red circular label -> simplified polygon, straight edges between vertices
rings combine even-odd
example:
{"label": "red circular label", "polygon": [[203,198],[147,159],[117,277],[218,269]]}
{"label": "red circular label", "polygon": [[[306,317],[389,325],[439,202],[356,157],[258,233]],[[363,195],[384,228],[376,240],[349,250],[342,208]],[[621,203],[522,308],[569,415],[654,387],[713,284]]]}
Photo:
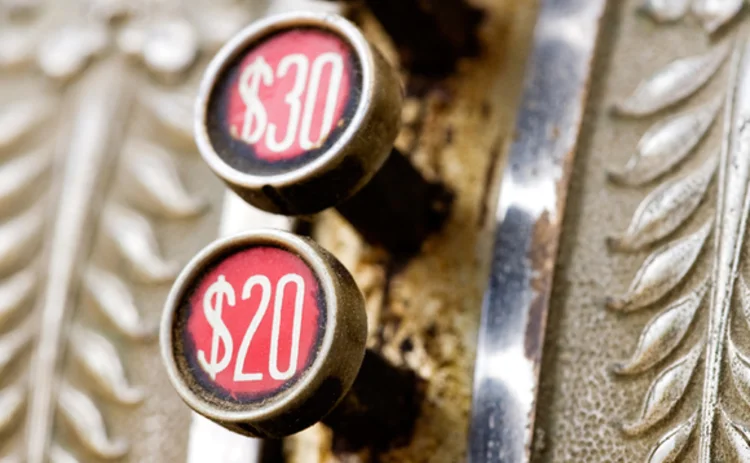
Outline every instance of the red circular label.
{"label": "red circular label", "polygon": [[255,401],[281,391],[297,380],[314,359],[324,331],[325,303],[318,280],[308,265],[296,254],[276,247],[262,246],[244,250],[224,258],[196,281],[192,292],[188,292],[183,305],[187,310],[183,325],[184,353],[191,372],[203,387],[223,398],[239,402]]}
{"label": "red circular label", "polygon": [[256,43],[219,77],[209,105],[209,129],[216,152],[231,165],[249,173],[265,174],[269,165],[279,164],[287,169],[314,158],[334,142],[340,132],[345,128],[358,100],[359,68],[352,47],[339,36],[326,30],[311,28],[298,28],[278,33]]}

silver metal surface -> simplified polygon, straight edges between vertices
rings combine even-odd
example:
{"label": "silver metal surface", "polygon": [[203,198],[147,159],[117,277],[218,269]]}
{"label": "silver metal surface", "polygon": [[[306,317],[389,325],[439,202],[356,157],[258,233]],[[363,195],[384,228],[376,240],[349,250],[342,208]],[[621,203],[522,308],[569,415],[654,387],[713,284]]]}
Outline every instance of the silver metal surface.
{"label": "silver metal surface", "polygon": [[229,431],[217,424],[193,412],[190,428],[190,438],[188,442],[187,463],[204,463],[208,461],[215,461],[225,463],[252,463],[259,460],[261,455],[261,440],[249,438]]}
{"label": "silver metal surface", "polygon": [[496,216],[497,224],[491,274],[483,305],[476,364],[469,450],[469,460],[476,462],[523,462],[529,460],[534,427],[536,397],[549,298],[568,181],[586,99],[595,43],[606,1],[602,0],[546,0],[541,6],[517,124],[515,140],[510,149],[507,166],[503,174]]}
{"label": "silver metal surface", "polygon": [[[225,11],[202,2],[190,2],[191,10],[141,2],[34,2],[15,13],[8,2],[0,2],[0,125],[1,173],[0,257],[3,318],[0,337],[0,400],[3,410],[0,460],[33,462],[126,459],[130,461],[178,461],[183,458],[186,428],[168,424],[188,415],[166,388],[153,359],[153,324],[166,289],[183,257],[195,252],[201,233],[215,230],[214,200],[219,196],[218,182],[197,179],[204,170],[184,136],[181,97],[191,94],[193,72],[202,68],[201,55],[214,49],[190,13],[200,11],[200,18]],[[212,37],[237,30],[213,23]]]}

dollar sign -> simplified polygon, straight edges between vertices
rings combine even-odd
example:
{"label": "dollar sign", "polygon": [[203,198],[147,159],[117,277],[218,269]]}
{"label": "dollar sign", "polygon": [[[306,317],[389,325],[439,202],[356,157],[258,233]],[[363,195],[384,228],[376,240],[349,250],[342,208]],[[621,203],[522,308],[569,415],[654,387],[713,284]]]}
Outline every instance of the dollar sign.
{"label": "dollar sign", "polygon": [[[273,84],[273,70],[263,57],[259,56],[255,61],[244,69],[239,80],[239,91],[242,99],[246,106],[246,110],[241,135],[242,139],[251,144],[257,143],[262,137],[267,125],[268,120],[266,110],[259,98],[260,83],[269,86]],[[256,126],[252,127],[254,121]]]}
{"label": "dollar sign", "polygon": [[[226,280],[224,275],[219,275],[218,279],[208,289],[204,295],[203,300],[203,308],[206,319],[213,329],[210,358],[210,362],[206,360],[206,355],[203,350],[199,350],[197,354],[199,362],[204,370],[215,380],[217,374],[226,369],[230,362],[233,352],[233,344],[230,332],[222,319],[222,311],[225,298],[228,304],[233,307],[235,304],[235,295],[233,287]],[[224,354],[220,361],[217,361],[220,340],[224,347]],[[212,305],[212,299],[216,296],[215,305]]]}

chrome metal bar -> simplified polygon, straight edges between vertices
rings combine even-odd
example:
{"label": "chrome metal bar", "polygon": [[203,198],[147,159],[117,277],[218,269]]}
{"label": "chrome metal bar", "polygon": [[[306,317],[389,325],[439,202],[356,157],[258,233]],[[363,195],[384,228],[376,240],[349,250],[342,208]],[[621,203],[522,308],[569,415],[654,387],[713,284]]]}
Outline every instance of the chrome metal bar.
{"label": "chrome metal bar", "polygon": [[606,0],[545,0],[541,5],[520,108],[518,115],[515,141],[510,148],[508,163],[501,180],[500,196],[496,212],[497,223],[491,273],[483,304],[476,362],[469,453],[469,460],[475,462],[529,462],[534,428],[536,398],[549,299],[568,184],[586,100],[596,40]]}

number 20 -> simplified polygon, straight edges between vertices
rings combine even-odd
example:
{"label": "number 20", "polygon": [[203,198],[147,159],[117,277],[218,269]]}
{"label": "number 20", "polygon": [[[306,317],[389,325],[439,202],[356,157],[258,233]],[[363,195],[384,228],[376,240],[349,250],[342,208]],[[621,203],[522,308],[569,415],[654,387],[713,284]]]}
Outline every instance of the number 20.
{"label": "number 20", "polygon": [[[290,378],[296,373],[298,361],[304,298],[304,280],[300,275],[291,273],[281,277],[277,283],[274,301],[273,318],[271,342],[269,357],[269,372],[271,377],[276,380],[286,380]],[[254,275],[246,281],[242,291],[242,300],[249,299],[253,288],[259,285],[261,289],[261,300],[257,310],[250,323],[239,348],[234,374],[234,381],[238,382],[247,381],[258,381],[263,379],[263,373],[258,372],[246,373],[242,371],[250,344],[270,304],[272,290],[270,280],[265,275]],[[285,287],[291,283],[295,284],[296,288],[291,349],[290,354],[289,365],[285,372],[279,371],[278,364],[278,359],[281,316]]]}

